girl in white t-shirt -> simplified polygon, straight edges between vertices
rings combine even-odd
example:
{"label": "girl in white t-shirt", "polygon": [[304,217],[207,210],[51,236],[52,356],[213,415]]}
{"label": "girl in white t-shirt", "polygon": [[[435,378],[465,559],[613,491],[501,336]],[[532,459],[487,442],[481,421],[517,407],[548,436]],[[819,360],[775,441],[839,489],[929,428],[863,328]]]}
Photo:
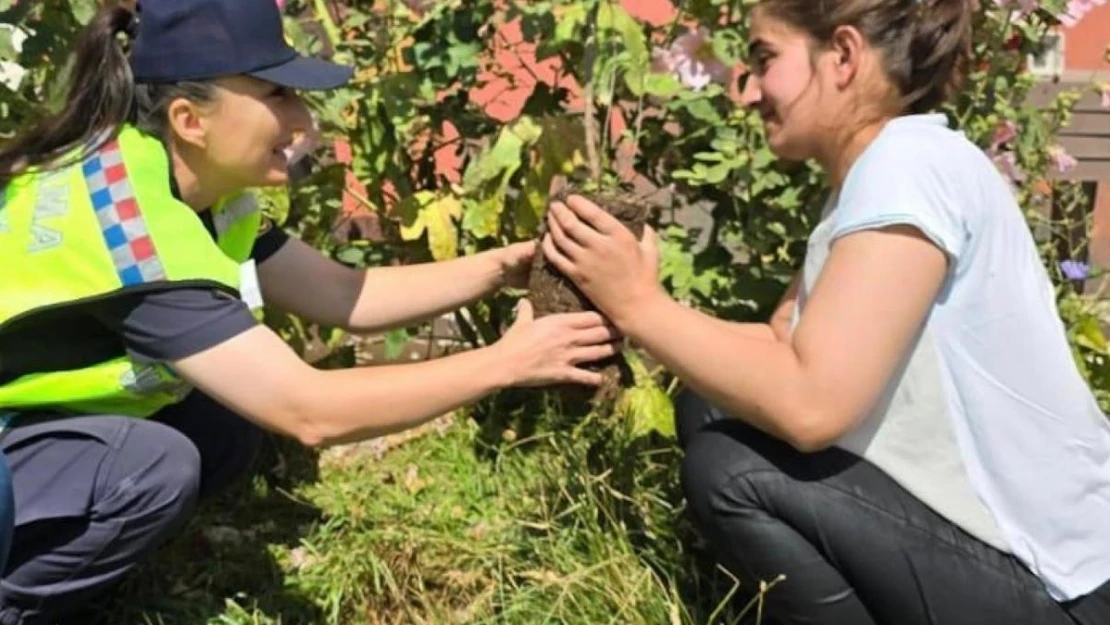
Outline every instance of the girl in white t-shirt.
{"label": "girl in white t-shirt", "polygon": [[1010,188],[983,152],[931,111],[957,90],[970,54],[971,0],[761,0],[752,19],[751,68],[742,101],[761,113],[773,152],[787,160],[815,159],[827,172],[832,196],[810,239],[804,266],[767,324],[725,322],[677,304],[657,286],[657,253],[651,231],[639,242],[599,208],[577,196],[551,206],[543,253],[584,291],[618,328],[674,371],[690,390],[678,399],[679,438],[687,453],[681,473],[693,516],[725,564],[750,586],[785,576],[767,595],[768,613],[775,622],[838,624],[1110,624],[1110,428],[1071,358],[1049,280]]}

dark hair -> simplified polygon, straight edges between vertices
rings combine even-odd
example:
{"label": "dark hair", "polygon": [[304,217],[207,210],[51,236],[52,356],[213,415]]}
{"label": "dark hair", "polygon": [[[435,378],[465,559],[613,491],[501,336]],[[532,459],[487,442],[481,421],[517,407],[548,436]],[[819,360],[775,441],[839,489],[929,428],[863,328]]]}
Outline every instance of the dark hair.
{"label": "dark hair", "polygon": [[971,55],[971,0],[762,0],[759,5],[771,16],[809,34],[820,45],[830,43],[836,27],[852,26],[859,30],[870,45],[881,52],[886,72],[899,92],[903,111],[913,113],[929,111],[948,101],[961,87],[966,76]]}
{"label": "dark hair", "polygon": [[76,148],[83,147],[78,159],[97,149],[114,135],[122,124],[130,123],[159,138],[165,138],[168,104],[181,97],[200,103],[211,102],[216,95],[212,82],[199,81],[157,84],[135,84],[127,56],[129,42],[136,34],[137,22],[135,14],[125,6],[109,6],[100,10],[78,36],[69,73],[71,79],[62,109],[44,118],[0,148],[0,188],[31,167],[61,167],[69,165],[59,160]]}

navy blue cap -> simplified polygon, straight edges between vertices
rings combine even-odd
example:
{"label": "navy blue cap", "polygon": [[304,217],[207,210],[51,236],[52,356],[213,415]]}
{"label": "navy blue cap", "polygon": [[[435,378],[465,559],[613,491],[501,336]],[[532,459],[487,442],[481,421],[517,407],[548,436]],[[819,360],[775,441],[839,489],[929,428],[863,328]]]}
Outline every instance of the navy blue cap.
{"label": "navy blue cap", "polygon": [[353,76],[353,68],[299,55],[284,39],[281,13],[274,0],[140,0],[138,8],[138,31],[129,57],[135,82],[160,83],[205,79],[234,75],[247,75],[290,88],[305,90],[329,89],[341,86]]}

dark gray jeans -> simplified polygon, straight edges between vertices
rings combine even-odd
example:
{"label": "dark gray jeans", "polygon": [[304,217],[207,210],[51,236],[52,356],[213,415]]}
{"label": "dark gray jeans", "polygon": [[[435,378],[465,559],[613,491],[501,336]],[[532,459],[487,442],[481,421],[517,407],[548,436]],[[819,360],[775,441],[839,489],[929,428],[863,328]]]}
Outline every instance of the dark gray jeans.
{"label": "dark gray jeans", "polygon": [[838,448],[807,455],[719,411],[689,391],[677,400],[678,435],[685,450],[681,478],[693,518],[724,565],[750,588],[783,574],[786,579],[767,592],[764,613],[770,622],[785,625],[1110,625],[1110,582],[1086,596],[1063,605],[1054,601],[1037,578],[1016,559],[969,535],[914,498],[874,465]]}
{"label": "dark gray jeans", "polygon": [[15,502],[15,531],[10,557],[0,583],[0,625],[53,624],[113,587],[143,558],[183,527],[198,500],[246,471],[263,441],[262,430],[196,391],[183,402],[168,408],[148,420],[106,415],[56,418],[56,414],[22,416],[0,442],[11,471]]}

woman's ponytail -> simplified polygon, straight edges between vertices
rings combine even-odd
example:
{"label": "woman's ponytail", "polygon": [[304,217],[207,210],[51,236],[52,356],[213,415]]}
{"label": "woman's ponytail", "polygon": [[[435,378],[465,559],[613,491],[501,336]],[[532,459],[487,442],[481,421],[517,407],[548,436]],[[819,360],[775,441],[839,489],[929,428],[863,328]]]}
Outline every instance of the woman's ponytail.
{"label": "woman's ponytail", "polygon": [[84,147],[86,152],[96,149],[98,140],[104,139],[133,116],[135,86],[126,51],[138,25],[135,14],[127,7],[115,6],[101,9],[78,36],[73,61],[69,71],[71,78],[63,109],[43,119],[0,148],[0,188],[6,186],[12,178],[32,167],[43,166],[63,166],[58,160],[76,147]]}

